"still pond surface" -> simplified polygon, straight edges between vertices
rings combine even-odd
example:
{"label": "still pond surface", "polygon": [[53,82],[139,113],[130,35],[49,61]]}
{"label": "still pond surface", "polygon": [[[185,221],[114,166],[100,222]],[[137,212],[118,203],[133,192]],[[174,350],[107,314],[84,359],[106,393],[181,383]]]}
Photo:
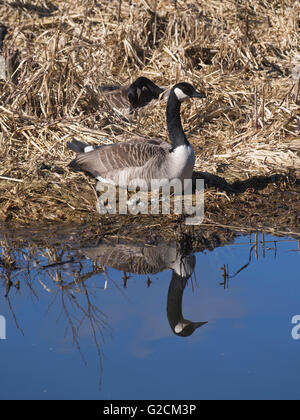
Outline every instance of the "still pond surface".
{"label": "still pond surface", "polygon": [[146,245],[133,243],[113,244],[107,241],[84,249],[53,247],[47,249],[29,248],[10,250],[3,243],[0,255],[0,309],[2,338],[0,342],[0,399],[126,399],[300,399],[300,340],[296,340],[300,331],[292,322],[293,317],[300,314],[300,260],[299,243],[294,238],[257,237],[253,236],[239,236],[222,246],[185,256],[172,245]]}

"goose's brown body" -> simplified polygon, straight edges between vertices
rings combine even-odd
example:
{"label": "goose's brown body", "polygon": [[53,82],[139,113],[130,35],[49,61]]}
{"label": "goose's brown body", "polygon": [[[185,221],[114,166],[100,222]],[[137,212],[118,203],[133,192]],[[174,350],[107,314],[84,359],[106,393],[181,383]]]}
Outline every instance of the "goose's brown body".
{"label": "goose's brown body", "polygon": [[153,186],[152,180],[163,180],[170,181],[173,179],[178,179],[182,180],[191,178],[195,160],[194,152],[191,146],[182,146],[178,149],[171,152],[172,146],[168,143],[155,139],[146,140],[142,138],[137,138],[130,142],[107,145],[101,147],[93,151],[78,154],[76,158],[71,165],[75,169],[84,170],[103,182],[124,186],[128,185],[130,181],[139,179],[143,180],[147,183],[147,187]]}

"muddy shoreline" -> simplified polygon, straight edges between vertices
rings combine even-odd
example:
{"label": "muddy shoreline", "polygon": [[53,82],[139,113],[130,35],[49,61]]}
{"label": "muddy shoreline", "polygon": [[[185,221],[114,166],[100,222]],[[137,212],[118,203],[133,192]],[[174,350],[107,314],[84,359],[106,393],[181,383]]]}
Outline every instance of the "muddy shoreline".
{"label": "muddy shoreline", "polygon": [[[281,176],[273,177],[257,177],[247,181],[225,184],[213,187],[208,185],[214,182],[216,186],[219,178],[212,177],[206,179],[205,200],[205,216],[203,224],[196,226],[186,226],[184,215],[109,215],[101,216],[97,214],[95,210],[87,211],[77,210],[73,212],[73,217],[64,220],[60,217],[64,210],[64,205],[57,209],[57,213],[52,215],[53,220],[35,220],[34,215],[25,217],[23,224],[20,219],[15,220],[13,216],[1,224],[0,232],[14,232],[15,237],[29,237],[44,236],[56,238],[73,237],[72,231],[79,232],[84,241],[93,238],[109,237],[115,239],[142,239],[149,242],[158,241],[177,241],[186,234],[193,238],[201,237],[204,232],[216,232],[223,230],[245,233],[264,232],[276,235],[287,235],[300,236],[300,181],[294,178]],[[96,203],[94,194],[91,190],[89,196],[90,201]],[[70,211],[69,206],[66,211]]]}

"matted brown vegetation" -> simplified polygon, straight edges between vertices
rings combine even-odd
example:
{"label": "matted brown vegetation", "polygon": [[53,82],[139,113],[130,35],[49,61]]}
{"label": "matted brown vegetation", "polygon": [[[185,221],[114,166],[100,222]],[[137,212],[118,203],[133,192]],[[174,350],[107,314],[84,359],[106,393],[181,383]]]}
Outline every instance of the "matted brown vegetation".
{"label": "matted brown vegetation", "polygon": [[[248,228],[262,227],[275,231],[299,232],[299,176],[300,172],[299,47],[300,1],[290,0],[273,1],[257,0],[196,1],[146,0],[131,1],[119,0],[96,1],[84,0],[42,2],[31,0],[11,2],[2,0],[0,4],[0,22],[10,28],[3,47],[7,65],[7,80],[0,83],[0,220],[21,224],[44,222],[96,222],[94,181],[81,174],[71,172],[66,166],[73,156],[66,148],[66,142],[74,138],[90,143],[107,143],[127,140],[132,134],[167,138],[164,101],[152,106],[129,122],[119,118],[97,92],[97,85],[127,83],[143,74],[160,85],[169,86],[178,81],[188,81],[207,92],[207,100],[183,105],[183,124],[196,153],[196,171],[203,172],[210,187],[206,192],[206,223]],[[174,225],[180,224],[180,217],[138,218],[142,229],[153,230],[164,223],[166,230],[174,231]],[[102,225],[114,230],[137,221],[137,217],[129,216],[125,218],[105,217],[101,219]]]}

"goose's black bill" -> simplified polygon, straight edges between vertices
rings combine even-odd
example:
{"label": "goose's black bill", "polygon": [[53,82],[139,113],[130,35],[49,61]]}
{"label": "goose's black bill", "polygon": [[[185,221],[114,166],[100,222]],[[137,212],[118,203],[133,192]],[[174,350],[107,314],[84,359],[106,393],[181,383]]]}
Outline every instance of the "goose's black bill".
{"label": "goose's black bill", "polygon": [[139,77],[136,81],[131,84],[128,89],[128,98],[132,108],[140,108],[146,105],[154,99],[158,99],[161,93],[163,93],[165,89],[161,88],[154,83],[149,79],[145,77]]}
{"label": "goose's black bill", "polygon": [[206,96],[205,94],[201,92],[195,91],[192,95],[192,97],[203,99],[207,98],[206,97]]}

